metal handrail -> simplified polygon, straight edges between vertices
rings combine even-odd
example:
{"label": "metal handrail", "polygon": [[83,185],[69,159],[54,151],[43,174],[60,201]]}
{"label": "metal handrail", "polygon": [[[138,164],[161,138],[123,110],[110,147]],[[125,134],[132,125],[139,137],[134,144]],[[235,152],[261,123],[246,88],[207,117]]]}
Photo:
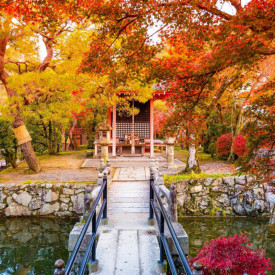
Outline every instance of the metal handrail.
{"label": "metal handrail", "polygon": [[[167,214],[160,197],[158,193],[154,184],[154,178],[151,173],[150,182],[150,203],[149,216],[149,220],[154,220],[154,213],[156,218],[158,227],[160,232],[160,259],[159,263],[164,265],[164,250],[166,255],[171,271],[173,275],[177,275],[178,274],[168,245],[164,233],[164,222],[166,222],[171,235],[172,239],[177,251],[184,270],[187,275],[192,275],[191,269],[187,259],[181,247],[173,227]],[[157,201],[160,209],[160,216],[158,215],[155,201],[155,197]]]}
{"label": "metal handrail", "polygon": [[[105,172],[103,179],[102,185],[96,198],[93,204],[93,206],[87,219],[83,227],[79,237],[73,250],[66,265],[65,271],[62,266],[62,273],[53,273],[56,274],[60,274],[69,275],[73,267],[78,253],[87,231],[92,220],[92,234],[83,259],[78,274],[79,275],[85,274],[84,273],[91,253],[91,261],[96,263],[96,235],[98,227],[100,223],[101,219],[108,219],[107,216],[107,175]],[[101,207],[97,217],[96,209],[98,205],[102,195],[103,195],[103,199]],[[57,260],[60,261],[62,260]]]}

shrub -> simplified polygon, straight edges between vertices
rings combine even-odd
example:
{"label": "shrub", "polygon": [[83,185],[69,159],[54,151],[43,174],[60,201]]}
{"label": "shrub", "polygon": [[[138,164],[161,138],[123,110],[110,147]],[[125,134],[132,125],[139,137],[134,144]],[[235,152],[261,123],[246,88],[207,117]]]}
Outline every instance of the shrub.
{"label": "shrub", "polygon": [[230,133],[226,133],[219,137],[217,141],[217,151],[220,156],[225,156],[229,155],[231,149],[232,141],[232,134]]}
{"label": "shrub", "polygon": [[233,152],[239,157],[243,156],[246,153],[247,149],[246,144],[246,140],[242,135],[238,135],[234,138],[232,148],[233,146]]}
{"label": "shrub", "polygon": [[214,157],[215,156],[217,151],[216,150],[217,145],[216,142],[213,142],[209,144],[208,149],[208,150],[211,155],[211,157]]}
{"label": "shrub", "polygon": [[1,159],[1,154],[5,159],[5,160],[8,165],[10,164],[14,169],[17,165],[16,163],[17,159],[17,148],[18,150],[17,142],[16,138],[12,130],[11,124],[7,121],[3,120],[0,117],[0,157]]}
{"label": "shrub", "polygon": [[209,242],[205,243],[202,249],[197,256],[190,260],[192,265],[195,261],[200,261],[205,268],[204,273],[205,275],[216,274],[228,274],[237,275],[247,273],[251,275],[265,274],[266,270],[272,269],[272,263],[270,259],[266,258],[264,254],[264,250],[255,250],[249,242],[248,237],[242,234],[238,236],[236,234],[227,238],[221,236],[216,239],[210,240]]}

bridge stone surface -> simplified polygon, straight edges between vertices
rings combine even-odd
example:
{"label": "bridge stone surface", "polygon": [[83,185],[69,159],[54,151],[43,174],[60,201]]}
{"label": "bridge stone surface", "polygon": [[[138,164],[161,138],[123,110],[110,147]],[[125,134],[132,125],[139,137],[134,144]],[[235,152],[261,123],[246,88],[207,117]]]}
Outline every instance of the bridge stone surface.
{"label": "bridge stone surface", "polygon": [[149,184],[150,170],[146,167],[128,167],[126,168],[118,168],[115,173],[112,184],[108,187],[108,213],[109,221],[108,225],[100,226],[100,234],[97,247],[97,258],[99,261],[99,270],[95,273],[90,274],[112,275],[146,275],[163,274],[158,271],[159,245],[154,227],[147,224],[149,208]]}

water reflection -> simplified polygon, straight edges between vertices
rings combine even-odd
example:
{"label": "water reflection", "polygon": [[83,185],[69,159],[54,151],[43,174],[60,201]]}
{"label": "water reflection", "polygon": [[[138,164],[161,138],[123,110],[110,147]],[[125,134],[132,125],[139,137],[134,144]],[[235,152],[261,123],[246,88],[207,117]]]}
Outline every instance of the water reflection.
{"label": "water reflection", "polygon": [[186,217],[179,220],[189,236],[189,251],[191,256],[195,256],[198,250],[200,250],[205,242],[211,239],[216,238],[220,236],[228,236],[242,233],[242,232],[248,236],[249,240],[256,249],[266,248],[266,256],[270,258],[274,264],[275,262],[275,226],[269,225],[269,218],[245,218],[241,217],[231,218],[198,217]]}
{"label": "water reflection", "polygon": [[59,257],[67,261],[68,255],[67,246],[69,233],[76,221],[75,219],[34,219],[28,218],[6,219],[0,219],[0,274],[8,275],[9,274],[27,275],[38,274],[40,275],[53,274],[53,264]]}

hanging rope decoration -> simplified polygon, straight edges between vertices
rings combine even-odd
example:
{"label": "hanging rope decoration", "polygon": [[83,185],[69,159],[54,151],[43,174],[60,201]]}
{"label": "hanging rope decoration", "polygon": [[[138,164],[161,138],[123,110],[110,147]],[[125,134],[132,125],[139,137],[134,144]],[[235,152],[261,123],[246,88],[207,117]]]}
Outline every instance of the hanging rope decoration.
{"label": "hanging rope decoration", "polygon": [[18,144],[21,145],[28,142],[29,141],[33,140],[32,139],[29,134],[27,130],[25,125],[23,125],[18,127],[14,129],[13,130],[15,135],[18,141]]}

